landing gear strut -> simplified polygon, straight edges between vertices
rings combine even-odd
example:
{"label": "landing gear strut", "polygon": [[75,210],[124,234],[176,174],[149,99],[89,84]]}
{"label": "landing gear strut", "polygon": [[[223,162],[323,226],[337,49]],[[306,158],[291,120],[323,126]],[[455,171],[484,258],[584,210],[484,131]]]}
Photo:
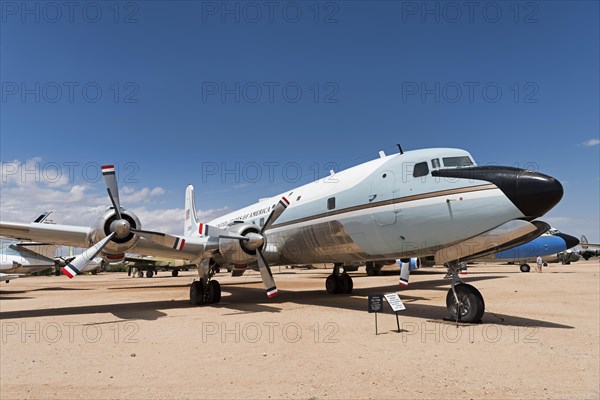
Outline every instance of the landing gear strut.
{"label": "landing gear strut", "polygon": [[200,278],[192,283],[190,287],[190,304],[194,305],[213,304],[219,303],[221,299],[221,288],[219,282],[211,278],[216,273],[216,269],[218,269],[218,265],[211,259],[203,259],[199,264],[198,269]]}
{"label": "landing gear strut", "polygon": [[381,268],[381,266],[372,261],[368,261],[366,264],[366,270],[367,276],[372,276],[379,275]]}
{"label": "landing gear strut", "polygon": [[448,270],[448,275],[452,276],[451,289],[447,292],[446,303],[451,319],[457,322],[475,323],[480,322],[485,310],[485,306],[483,298],[479,291],[471,285],[464,283],[458,276],[460,269],[460,264],[455,262],[447,264]]}
{"label": "landing gear strut", "polygon": [[327,277],[326,282],[326,289],[329,294],[350,294],[353,289],[353,283],[352,279],[349,274],[344,271],[340,273],[340,267],[343,271],[343,264],[334,264],[333,273]]}

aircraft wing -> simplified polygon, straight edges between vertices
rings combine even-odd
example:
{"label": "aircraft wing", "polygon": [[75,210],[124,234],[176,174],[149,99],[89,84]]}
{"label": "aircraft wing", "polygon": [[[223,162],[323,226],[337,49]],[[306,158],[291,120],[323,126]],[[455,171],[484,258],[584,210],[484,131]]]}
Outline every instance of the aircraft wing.
{"label": "aircraft wing", "polygon": [[12,238],[20,240],[37,241],[49,244],[70,246],[75,247],[88,247],[89,245],[87,238],[90,228],[78,226],[38,223],[18,223],[2,222],[0,225],[0,237]]}
{"label": "aircraft wing", "polygon": [[[184,245],[183,249],[179,250],[163,243],[162,242],[162,236],[160,239],[150,240],[142,236],[132,249],[128,250],[128,253],[168,258],[180,260],[192,260],[197,258],[203,253],[206,248],[206,245],[202,239],[193,239],[187,238]],[[171,237],[170,235],[161,235]]]}
{"label": "aircraft wing", "polygon": [[580,247],[585,248],[591,247],[594,248],[600,248],[600,243],[580,243]]}
{"label": "aircraft wing", "polygon": [[[86,227],[66,225],[38,223],[18,223],[2,222],[0,225],[0,237],[11,238],[19,240],[23,240],[43,242],[49,244],[86,248],[90,245],[87,238],[91,229]],[[127,252],[131,253],[184,260],[196,259],[204,249],[204,244],[198,243],[201,240],[188,240],[187,244],[184,249],[180,250],[175,249],[142,237],[141,237],[134,247]]]}

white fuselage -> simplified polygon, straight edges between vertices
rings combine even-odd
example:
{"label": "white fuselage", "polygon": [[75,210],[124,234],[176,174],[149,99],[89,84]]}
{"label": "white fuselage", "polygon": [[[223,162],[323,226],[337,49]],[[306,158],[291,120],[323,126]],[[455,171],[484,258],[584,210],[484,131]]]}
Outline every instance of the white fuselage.
{"label": "white fuselage", "polygon": [[334,262],[347,262],[425,256],[454,243],[460,242],[515,219],[522,218],[523,214],[499,188],[487,181],[459,179],[436,178],[429,174],[414,176],[417,166],[426,162],[428,171],[444,168],[443,160],[462,157],[474,162],[468,152],[456,149],[427,149],[383,157],[332,175],[328,177],[259,202],[211,221],[211,225],[225,228],[237,222],[252,223],[259,227],[282,196],[290,200],[290,205],[267,233],[267,245],[264,251],[266,257],[271,264]]}

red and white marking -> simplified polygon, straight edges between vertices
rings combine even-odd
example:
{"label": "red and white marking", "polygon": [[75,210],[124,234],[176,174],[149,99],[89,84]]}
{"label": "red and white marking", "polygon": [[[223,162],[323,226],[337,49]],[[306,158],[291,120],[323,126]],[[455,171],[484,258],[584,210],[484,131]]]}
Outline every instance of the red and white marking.
{"label": "red and white marking", "polygon": [[199,224],[199,234],[204,236],[208,235],[208,225],[204,224],[200,223],[202,224]]}
{"label": "red and white marking", "polygon": [[73,269],[71,269],[69,265],[67,265],[61,269],[62,273],[67,276],[71,279],[76,275],[77,275],[77,271],[76,273]]}
{"label": "red and white marking", "polygon": [[114,165],[105,165],[101,167],[103,175],[104,174],[115,173],[115,170]]}

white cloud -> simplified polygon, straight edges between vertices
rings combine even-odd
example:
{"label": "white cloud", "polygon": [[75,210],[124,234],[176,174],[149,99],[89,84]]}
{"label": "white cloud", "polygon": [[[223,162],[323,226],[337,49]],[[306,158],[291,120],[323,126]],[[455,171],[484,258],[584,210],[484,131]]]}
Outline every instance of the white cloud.
{"label": "white cloud", "polygon": [[139,190],[134,190],[128,187],[125,187],[120,196],[120,200],[122,204],[132,204],[142,202],[146,203],[152,199],[152,198],[160,196],[166,193],[162,187],[148,188],[146,187]]}
{"label": "white cloud", "polygon": [[596,146],[600,144],[600,139],[591,139],[582,143],[582,145],[589,147]]}
{"label": "white cloud", "polygon": [[[50,218],[54,223],[91,227],[96,220],[110,205],[110,201],[105,191],[103,182],[68,183],[69,178],[56,180],[49,181],[44,179],[42,159],[37,158],[24,162],[17,160],[2,164],[2,178],[0,182],[0,220],[8,222],[30,222],[44,211],[54,211]],[[183,208],[166,208],[155,205],[164,203],[165,189],[159,186],[139,189],[123,186],[120,191],[121,206],[132,210],[138,217],[144,228],[174,234],[182,234],[183,230],[184,212]],[[228,211],[227,207],[219,209],[209,210],[198,210],[198,215],[201,220],[208,221]]]}

